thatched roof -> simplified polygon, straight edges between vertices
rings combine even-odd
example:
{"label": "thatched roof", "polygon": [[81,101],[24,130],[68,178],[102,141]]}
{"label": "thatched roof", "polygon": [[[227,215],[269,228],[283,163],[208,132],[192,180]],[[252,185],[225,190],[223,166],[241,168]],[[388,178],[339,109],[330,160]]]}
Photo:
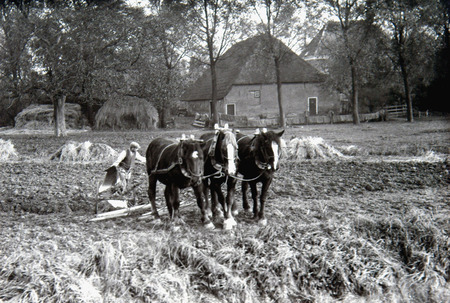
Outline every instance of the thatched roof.
{"label": "thatched roof", "polygon": [[131,96],[116,96],[112,99],[107,101],[98,111],[95,118],[95,128],[100,129],[153,129],[157,127],[158,117],[157,111],[151,103],[144,99]]}
{"label": "thatched roof", "polygon": [[[216,64],[218,99],[223,99],[228,93],[233,85],[252,84],[271,84],[276,83],[275,70],[273,61],[266,51],[267,43],[265,36],[259,35],[240,42],[231,47]],[[282,83],[315,83],[324,81],[324,75],[307,62],[302,59],[279,40],[284,54],[281,63],[281,71]],[[208,68],[198,80],[185,91],[181,98],[182,101],[211,100],[211,78],[210,71]]]}
{"label": "thatched roof", "polygon": [[[336,21],[329,21],[318,33],[303,50],[300,56],[309,62],[309,60],[319,60],[328,59],[331,50],[337,46],[340,35],[342,37],[342,31],[340,23]],[[384,34],[380,27],[374,25],[368,25],[365,21],[359,20],[350,23],[349,35],[351,39],[360,40],[367,40],[367,35],[370,34],[372,39],[376,39],[378,37],[382,37]],[[370,26],[371,30],[367,32],[368,26]]]}

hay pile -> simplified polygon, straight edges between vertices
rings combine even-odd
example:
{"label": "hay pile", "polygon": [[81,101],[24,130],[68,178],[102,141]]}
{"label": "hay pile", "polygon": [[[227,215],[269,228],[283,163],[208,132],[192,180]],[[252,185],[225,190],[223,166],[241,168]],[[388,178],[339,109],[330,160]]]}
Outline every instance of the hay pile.
{"label": "hay pile", "polygon": [[99,161],[110,161],[115,159],[119,155],[114,149],[107,145],[102,143],[92,143],[88,141],[81,143],[73,141],[69,141],[61,147],[58,151],[51,155],[50,160],[57,160],[65,162],[76,162]]}
{"label": "hay pile", "polygon": [[0,139],[0,161],[4,161],[14,159],[18,159],[18,155],[13,145],[10,140],[6,140]]}
{"label": "hay pile", "polygon": [[[22,110],[16,117],[15,120],[15,128],[26,129],[49,129],[54,127],[54,110],[53,105],[41,105],[33,104]],[[65,122],[67,128],[75,129],[79,129],[84,127],[88,125],[87,120],[83,115],[81,111],[81,107],[79,104],[67,103],[65,105]]]}
{"label": "hay pile", "polygon": [[305,137],[303,138],[293,138],[288,144],[287,149],[287,153],[288,159],[298,160],[305,159],[322,159],[337,158],[341,158],[346,157],[342,153],[333,147],[324,142],[323,138],[317,137]]}
{"label": "hay pile", "polygon": [[106,102],[97,113],[95,119],[95,127],[98,129],[140,129],[147,130],[156,128],[158,121],[158,112],[152,104],[146,100],[141,98],[129,96],[122,96],[118,95]]}

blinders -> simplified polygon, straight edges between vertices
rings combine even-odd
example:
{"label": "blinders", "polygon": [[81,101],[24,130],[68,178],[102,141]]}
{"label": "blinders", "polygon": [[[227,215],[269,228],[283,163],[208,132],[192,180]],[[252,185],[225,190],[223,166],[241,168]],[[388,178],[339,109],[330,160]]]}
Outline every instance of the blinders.
{"label": "blinders", "polygon": [[258,168],[265,170],[278,170],[278,163],[281,156],[281,137],[284,132],[284,130],[278,133],[271,132],[267,132],[264,128],[262,132],[257,132],[251,146],[251,150],[253,150],[255,154],[255,162]]}
{"label": "blinders", "polygon": [[179,144],[178,151],[178,162],[181,171],[184,176],[191,179],[195,184],[201,182],[204,172],[204,163],[202,150],[200,144],[201,140],[197,140],[190,138],[192,139],[182,139]]}

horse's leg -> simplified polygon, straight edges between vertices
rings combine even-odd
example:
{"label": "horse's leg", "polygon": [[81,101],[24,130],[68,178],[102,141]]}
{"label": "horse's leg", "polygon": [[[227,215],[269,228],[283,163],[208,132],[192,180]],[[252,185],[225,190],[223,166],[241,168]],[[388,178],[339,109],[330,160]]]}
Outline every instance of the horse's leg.
{"label": "horse's leg", "polygon": [[252,181],[251,183],[250,181],[251,194],[253,202],[253,210],[254,218],[257,219],[258,217],[258,210],[257,193],[258,195],[257,188],[257,183],[256,181]]}
{"label": "horse's leg", "polygon": [[272,178],[268,178],[262,182],[262,185],[260,199],[260,208],[258,216],[259,224],[263,225],[264,227],[267,223],[267,221],[264,214],[264,208],[267,195],[269,187],[272,181]]}
{"label": "horse's leg", "polygon": [[172,198],[174,213],[174,218],[176,219],[180,218],[179,208],[180,204],[179,193],[179,189],[176,185],[172,184],[171,186]]}
{"label": "horse's leg", "polygon": [[232,209],[234,204],[234,200],[235,190],[236,180],[233,178],[228,178],[227,183],[227,191],[226,202],[227,208],[225,214],[224,229],[232,229],[233,226],[238,225],[233,217],[233,213]]}
{"label": "horse's leg", "polygon": [[207,216],[211,218],[212,216],[212,208],[211,201],[209,197],[208,191],[209,191],[208,181],[210,180],[206,179],[203,182],[203,189],[202,189],[204,197],[205,208],[205,212]]}
{"label": "horse's leg", "polygon": [[214,226],[207,215],[206,216],[205,208],[205,204],[203,192],[203,185],[201,182],[200,184],[196,186],[192,186],[194,193],[196,197],[197,203],[199,207],[201,212],[202,222],[204,223],[205,227],[209,229],[213,229],[215,227]]}
{"label": "horse's leg", "polygon": [[221,183],[219,182],[214,182],[212,185],[217,196],[217,199],[220,204],[222,207],[223,212],[225,213],[228,210],[226,209],[227,205],[225,203],[225,197],[222,191],[221,187]]}
{"label": "horse's leg", "polygon": [[[210,187],[211,195],[211,202],[213,214],[214,217],[223,218],[224,201],[224,197],[220,198],[221,191],[220,184],[216,181],[211,181]],[[218,203],[219,202],[222,207],[223,208],[219,208]]]}
{"label": "horse's leg", "polygon": [[245,211],[247,211],[251,208],[250,207],[248,203],[248,196],[247,198],[248,186],[249,186],[248,182],[244,181],[242,181],[242,189],[243,207]]}
{"label": "horse's leg", "polygon": [[149,181],[148,194],[152,209],[154,217],[157,219],[159,219],[159,215],[157,210],[155,201],[156,197],[156,190],[157,180],[155,176],[151,175],[149,177]]}
{"label": "horse's leg", "polygon": [[172,189],[170,185],[166,185],[164,192],[166,203],[168,210],[169,214],[169,218],[172,220],[174,218],[173,199]]}

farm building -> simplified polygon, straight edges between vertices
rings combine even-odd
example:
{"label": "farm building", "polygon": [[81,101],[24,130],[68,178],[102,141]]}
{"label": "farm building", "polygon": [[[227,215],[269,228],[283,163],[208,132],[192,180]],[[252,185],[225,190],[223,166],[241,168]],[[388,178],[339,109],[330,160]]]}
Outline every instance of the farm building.
{"label": "farm building", "polygon": [[[265,49],[267,45],[264,35],[259,35],[240,42],[231,47],[218,62],[216,66],[218,91],[218,111],[221,116],[229,117],[233,116],[248,117],[249,121],[271,118],[276,122],[279,113],[277,95],[275,65]],[[289,123],[296,123],[291,119],[298,119],[304,117],[306,112],[309,116],[320,115],[328,115],[331,111],[339,113],[340,106],[338,94],[325,88],[323,84],[326,76],[296,54],[280,41],[283,52],[281,63],[281,70],[282,92],[284,108]],[[186,90],[180,99],[191,113],[211,113],[211,100],[212,90],[210,70],[208,68],[203,75]]]}

